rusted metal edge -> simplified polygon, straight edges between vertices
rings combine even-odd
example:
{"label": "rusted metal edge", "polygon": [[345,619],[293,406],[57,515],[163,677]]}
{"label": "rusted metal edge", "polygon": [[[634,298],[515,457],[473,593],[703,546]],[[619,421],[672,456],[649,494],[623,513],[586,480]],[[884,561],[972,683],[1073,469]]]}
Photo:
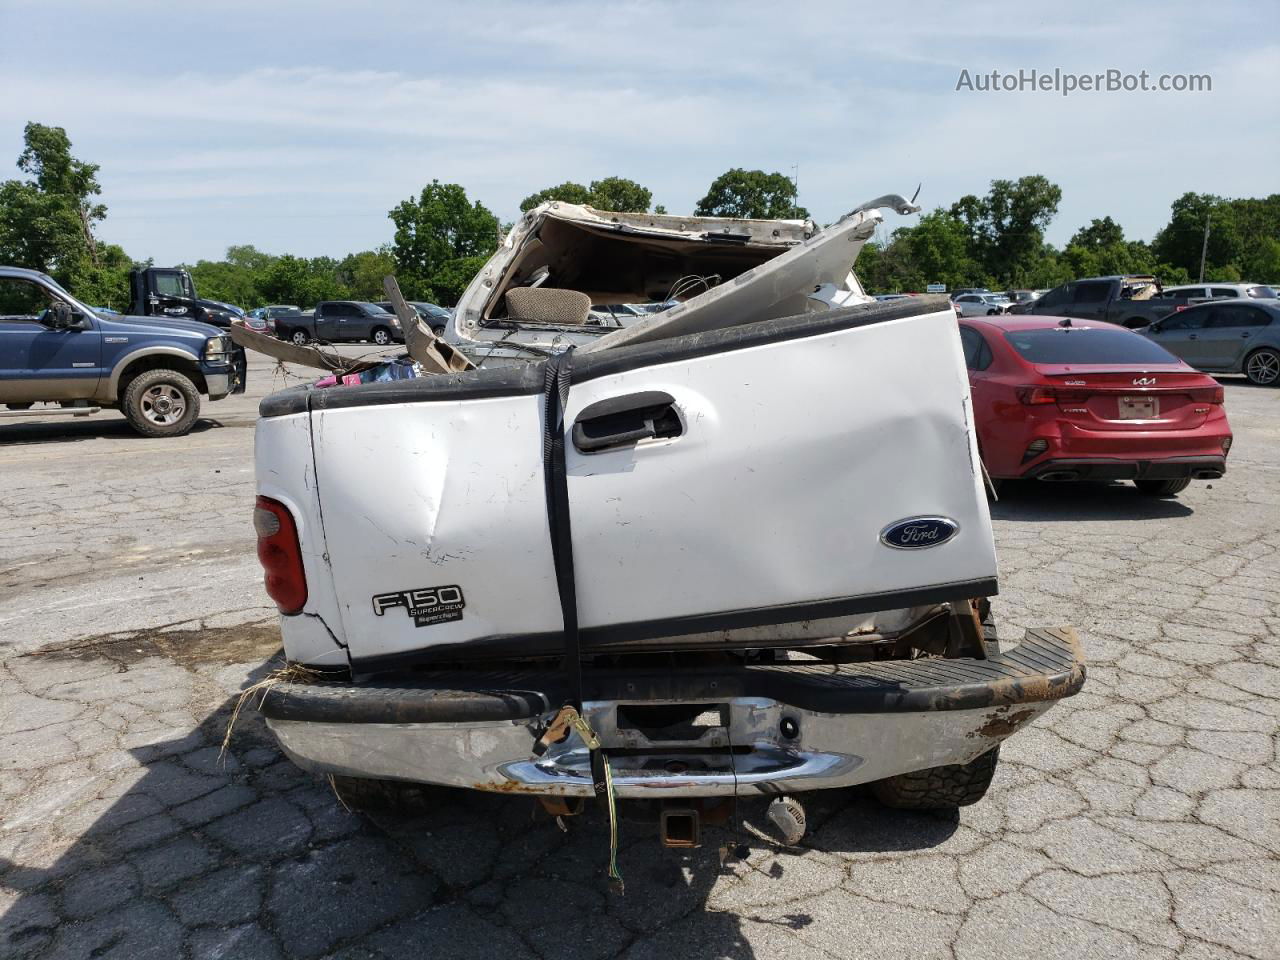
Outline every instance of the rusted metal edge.
{"label": "rusted metal edge", "polygon": [[376,365],[377,361],[347,359],[336,353],[327,353],[315,347],[298,345],[256,332],[239,323],[233,323],[229,331],[231,339],[237,344],[281,361],[339,374],[360,372]]}

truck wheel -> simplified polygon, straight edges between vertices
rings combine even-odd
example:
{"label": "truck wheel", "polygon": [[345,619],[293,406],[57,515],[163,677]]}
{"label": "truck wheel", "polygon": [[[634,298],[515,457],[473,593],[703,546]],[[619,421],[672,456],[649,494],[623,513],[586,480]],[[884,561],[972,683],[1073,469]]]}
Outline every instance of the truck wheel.
{"label": "truck wheel", "polygon": [[176,370],[146,370],[131,379],[120,400],[120,410],[131,427],[144,436],[179,436],[190,433],[200,413],[200,392],[186,374],[181,374]]}
{"label": "truck wheel", "polygon": [[1192,481],[1190,477],[1171,479],[1139,479],[1134,481],[1136,487],[1144,495],[1155,497],[1171,497],[1186,489]]}
{"label": "truck wheel", "polygon": [[200,412],[200,394],[194,384],[185,374],[169,369],[154,369],[143,372],[131,380],[121,398],[122,412],[135,431],[147,437],[171,437],[184,435],[190,431]]}
{"label": "truck wheel", "polygon": [[374,343],[380,346],[386,346],[392,343],[392,337],[390,332],[387,328],[379,327],[372,332],[372,339]]}
{"label": "truck wheel", "polygon": [[422,815],[432,812],[438,808],[448,792],[448,788],[413,782],[362,778],[334,775],[331,779],[332,787],[342,803],[354,810],[377,812],[389,812],[411,815]]}
{"label": "truck wheel", "polygon": [[1246,358],[1244,365],[1244,372],[1251,383],[1262,386],[1271,386],[1280,383],[1280,352],[1269,348],[1263,348],[1255,351]]}
{"label": "truck wheel", "polygon": [[998,760],[999,750],[998,746],[968,763],[961,765],[947,765],[901,774],[875,782],[871,785],[876,798],[887,806],[900,809],[927,810],[948,809],[975,804],[985,795],[993,778]]}
{"label": "truck wheel", "polygon": [[310,339],[307,333],[303,330],[294,330],[291,333],[289,338],[293,344],[300,346],[306,345]]}

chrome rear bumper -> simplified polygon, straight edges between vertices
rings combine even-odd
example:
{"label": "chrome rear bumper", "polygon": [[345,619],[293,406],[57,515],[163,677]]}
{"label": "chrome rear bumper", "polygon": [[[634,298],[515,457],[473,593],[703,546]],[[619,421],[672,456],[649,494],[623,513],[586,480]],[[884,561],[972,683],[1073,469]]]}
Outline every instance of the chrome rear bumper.
{"label": "chrome rear bumper", "polygon": [[[1066,629],[1029,631],[1021,644],[991,659],[892,661],[851,665],[781,664],[769,669],[672,676],[631,672],[616,678],[597,678],[596,688],[623,694],[586,701],[583,712],[608,755],[618,796],[626,798],[705,797],[787,792],[849,786],[919,769],[967,762],[984,753],[1084,684],[1083,656],[1073,631]],[[576,733],[535,759],[531,748],[564,700],[553,684],[531,682],[532,674],[480,675],[467,684],[457,673],[442,677],[450,685],[424,680],[385,685],[291,685],[271,689],[261,708],[285,752],[300,766],[321,773],[413,781],[507,793],[585,797],[593,794],[588,750]],[[692,722],[659,729],[635,719],[645,711],[680,705]]]}

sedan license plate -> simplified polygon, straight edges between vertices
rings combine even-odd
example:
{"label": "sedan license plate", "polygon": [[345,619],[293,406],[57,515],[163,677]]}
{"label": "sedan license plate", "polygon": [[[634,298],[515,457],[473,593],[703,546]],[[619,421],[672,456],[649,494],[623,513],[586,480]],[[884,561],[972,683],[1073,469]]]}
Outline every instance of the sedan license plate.
{"label": "sedan license plate", "polygon": [[1119,419],[1144,420],[1157,418],[1159,414],[1159,402],[1157,398],[1151,397],[1120,397],[1119,402]]}

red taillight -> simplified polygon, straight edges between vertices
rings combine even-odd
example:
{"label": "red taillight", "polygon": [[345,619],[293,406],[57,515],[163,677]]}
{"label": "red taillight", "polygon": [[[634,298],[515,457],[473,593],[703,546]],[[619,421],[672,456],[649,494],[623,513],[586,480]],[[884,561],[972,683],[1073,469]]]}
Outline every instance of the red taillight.
{"label": "red taillight", "polygon": [[1037,386],[1017,387],[1016,394],[1019,401],[1026,405],[1052,404],[1057,402],[1056,394],[1053,388]]}
{"label": "red taillight", "polygon": [[1020,402],[1026,405],[1032,405],[1051,404],[1063,402],[1074,403],[1086,401],[1090,395],[1089,391],[1069,390],[1048,386],[1026,386],[1016,388],[1016,394]]}
{"label": "red taillight", "polygon": [[1207,403],[1215,405],[1222,405],[1225,401],[1225,393],[1224,388],[1220,385],[1210,387],[1192,389],[1188,392],[1193,402],[1200,403]]}
{"label": "red taillight", "polygon": [[307,587],[296,526],[289,510],[282,503],[260,495],[255,502],[254,525],[257,536],[257,554],[264,571],[265,590],[283,614],[295,614],[302,610],[307,598]]}

